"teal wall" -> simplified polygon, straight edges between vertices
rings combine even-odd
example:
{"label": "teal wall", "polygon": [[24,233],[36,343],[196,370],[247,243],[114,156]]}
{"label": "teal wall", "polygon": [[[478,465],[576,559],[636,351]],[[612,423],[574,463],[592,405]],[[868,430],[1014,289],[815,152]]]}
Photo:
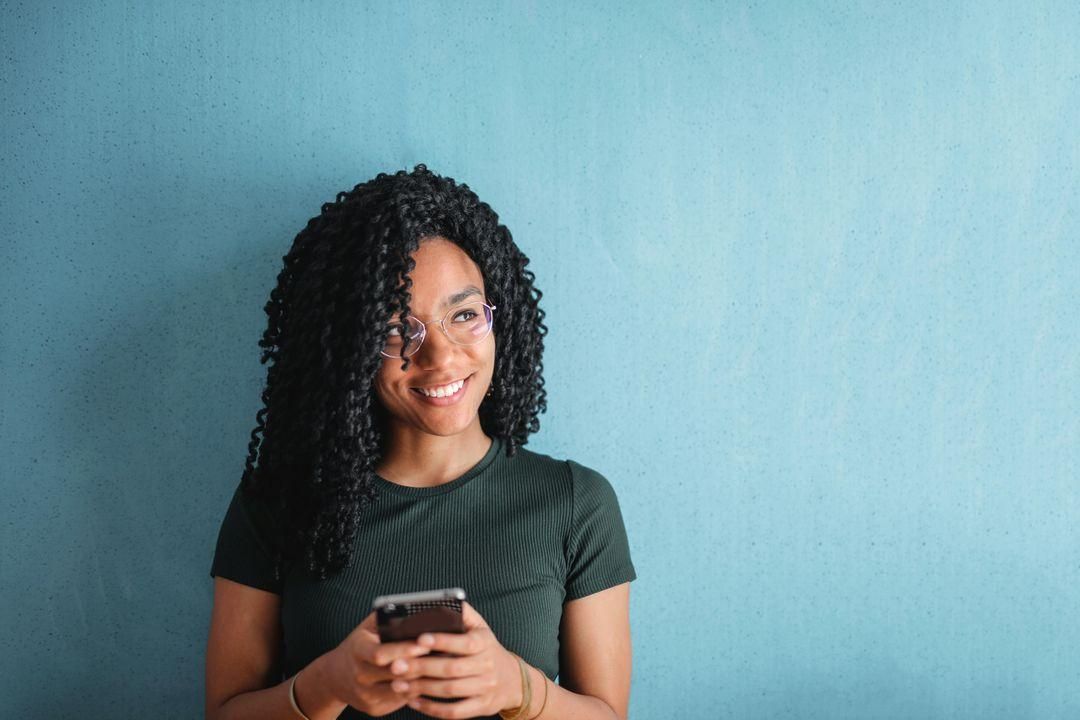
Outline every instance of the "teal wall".
{"label": "teal wall", "polygon": [[467,183],[498,211],[533,264],[551,328],[545,366],[550,407],[529,447],[599,468],[618,490],[640,579],[632,585],[633,718],[1080,718],[1080,134],[1080,10],[1075,3],[332,3],[328,2],[104,3],[4,2],[0,11],[0,229],[0,449],[3,469],[0,694],[10,717],[200,717],[205,653],[212,589],[209,567],[218,525],[243,466],[264,375],[258,360],[265,302],[293,236],[339,189],[419,162]]}

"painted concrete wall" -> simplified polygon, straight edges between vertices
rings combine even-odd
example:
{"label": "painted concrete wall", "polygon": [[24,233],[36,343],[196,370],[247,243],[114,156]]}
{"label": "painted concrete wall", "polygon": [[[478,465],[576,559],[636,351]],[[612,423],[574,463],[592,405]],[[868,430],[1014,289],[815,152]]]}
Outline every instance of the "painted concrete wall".
{"label": "painted concrete wall", "polygon": [[264,306],[292,237],[339,189],[420,162],[468,184],[496,209],[532,262],[551,328],[545,365],[550,408],[529,447],[599,468],[619,492],[639,579],[631,586],[634,653],[632,718],[1080,718],[1080,197],[1079,193],[1080,13],[1074,3],[488,3],[106,2],[4,2],[0,11],[0,360],[2,448],[0,694],[11,717],[200,717],[212,581],[207,575],[219,520],[241,471],[265,370],[258,361]]}

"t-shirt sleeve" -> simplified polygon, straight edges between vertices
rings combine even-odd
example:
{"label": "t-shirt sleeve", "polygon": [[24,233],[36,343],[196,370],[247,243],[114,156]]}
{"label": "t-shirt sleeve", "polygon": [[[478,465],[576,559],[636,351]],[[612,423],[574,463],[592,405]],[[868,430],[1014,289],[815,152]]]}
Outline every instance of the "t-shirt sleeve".
{"label": "t-shirt sleeve", "polygon": [[609,481],[601,474],[572,460],[566,460],[571,470],[573,489],[573,511],[567,546],[566,600],[574,600],[637,578],[630,555],[627,534],[616,494]]}
{"label": "t-shirt sleeve", "polygon": [[274,579],[271,529],[269,517],[258,508],[256,504],[244,496],[238,486],[232,498],[220,527],[210,573],[211,577],[219,576],[246,585],[281,595],[283,582]]}

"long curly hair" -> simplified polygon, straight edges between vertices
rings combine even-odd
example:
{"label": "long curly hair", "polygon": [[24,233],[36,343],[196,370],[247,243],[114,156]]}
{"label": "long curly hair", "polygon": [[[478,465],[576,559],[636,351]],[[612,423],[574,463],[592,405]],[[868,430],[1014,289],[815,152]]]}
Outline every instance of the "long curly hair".
{"label": "long curly hair", "polygon": [[[491,389],[478,410],[484,433],[502,439],[508,458],[540,428],[538,415],[547,409],[542,371],[543,339],[547,330],[529,262],[493,209],[464,184],[436,174],[420,163],[410,172],[383,173],[336,196],[296,236],[265,307],[269,324],[260,342],[263,365],[271,360],[241,483],[244,495],[266,503],[278,532],[274,561],[277,580],[295,560],[321,580],[347,566],[364,508],[379,497],[373,476],[383,449],[386,416],[372,384],[381,362],[388,320],[408,316],[414,252],[426,238],[441,236],[459,245],[481,269],[489,303],[499,307],[494,315],[495,359]],[[402,358],[403,371],[411,360]]]}

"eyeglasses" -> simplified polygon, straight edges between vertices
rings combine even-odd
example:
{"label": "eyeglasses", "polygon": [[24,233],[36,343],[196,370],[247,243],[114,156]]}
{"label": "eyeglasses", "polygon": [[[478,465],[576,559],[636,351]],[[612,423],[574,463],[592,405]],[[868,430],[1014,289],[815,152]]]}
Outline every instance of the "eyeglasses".
{"label": "eyeglasses", "polygon": [[[474,345],[485,339],[492,329],[494,307],[478,301],[450,309],[438,323],[443,332],[452,342],[462,345]],[[410,314],[404,323],[398,322],[388,324],[385,344],[381,354],[386,357],[393,358],[409,357],[417,351],[426,337],[426,325],[436,321],[423,322]]]}

